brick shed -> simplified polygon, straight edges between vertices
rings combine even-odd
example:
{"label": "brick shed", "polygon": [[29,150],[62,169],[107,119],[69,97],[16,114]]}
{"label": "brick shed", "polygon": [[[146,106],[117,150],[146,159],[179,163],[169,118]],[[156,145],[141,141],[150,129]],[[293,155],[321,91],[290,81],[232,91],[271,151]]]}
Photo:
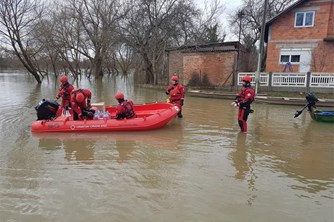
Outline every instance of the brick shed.
{"label": "brick shed", "polygon": [[[169,79],[175,72],[179,77],[181,83],[185,85],[193,85],[194,82],[204,82],[211,86],[233,86],[236,79],[237,73],[239,71],[244,71],[247,69],[248,59],[248,54],[239,42],[224,42],[222,43],[213,43],[209,44],[188,46],[167,50],[168,58],[168,69]],[[239,58],[239,64],[238,61],[238,53],[240,53]]]}

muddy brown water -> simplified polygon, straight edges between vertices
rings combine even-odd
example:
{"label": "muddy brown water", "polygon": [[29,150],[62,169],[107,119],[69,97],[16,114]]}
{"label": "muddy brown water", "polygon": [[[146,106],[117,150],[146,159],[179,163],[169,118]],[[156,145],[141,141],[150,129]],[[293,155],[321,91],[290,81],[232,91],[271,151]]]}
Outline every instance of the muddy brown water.
{"label": "muddy brown water", "polygon": [[[0,221],[34,221],[166,221],[304,221],[333,221],[334,169],[333,141],[334,124],[313,122],[305,111],[299,118],[293,118],[294,112],[302,107],[261,104],[254,104],[255,113],[249,117],[249,134],[240,134],[236,119],[237,113],[228,100],[185,96],[184,119],[175,119],[160,130],[137,132],[84,133],[65,133],[31,134],[30,125],[36,118],[34,108],[42,98],[53,98],[57,88],[53,80],[43,82],[42,87],[37,87],[32,78],[22,74],[1,72],[0,77],[1,97],[0,136]],[[132,80],[106,79],[102,82],[80,80],[80,86],[91,89],[94,101],[98,102],[103,101],[107,104],[116,104],[113,95],[118,91],[123,91],[127,97],[139,104],[166,100],[163,91],[133,87]]]}

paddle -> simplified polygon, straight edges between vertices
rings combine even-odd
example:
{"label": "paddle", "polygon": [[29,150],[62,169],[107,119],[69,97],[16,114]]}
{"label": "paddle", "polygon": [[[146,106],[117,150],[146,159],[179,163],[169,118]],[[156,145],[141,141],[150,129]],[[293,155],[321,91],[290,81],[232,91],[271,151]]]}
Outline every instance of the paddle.
{"label": "paddle", "polygon": [[294,118],[298,117],[303,111],[303,110],[309,106],[310,104],[311,103],[307,103],[299,112],[298,109],[294,115]]}

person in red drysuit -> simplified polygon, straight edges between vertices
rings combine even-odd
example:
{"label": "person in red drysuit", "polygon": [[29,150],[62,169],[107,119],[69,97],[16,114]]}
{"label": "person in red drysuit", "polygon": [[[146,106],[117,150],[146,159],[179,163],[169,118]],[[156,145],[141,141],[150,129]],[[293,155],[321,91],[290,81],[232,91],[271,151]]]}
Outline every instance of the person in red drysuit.
{"label": "person in red drysuit", "polygon": [[184,104],[184,99],[185,91],[183,85],[178,83],[179,79],[178,76],[174,75],[171,78],[172,84],[168,86],[166,90],[165,91],[166,94],[169,95],[169,102],[176,105],[179,108],[178,117],[181,118],[183,117],[182,112],[182,107]]}
{"label": "person in red drysuit", "polygon": [[59,98],[62,98],[60,109],[58,109],[57,115],[61,115],[61,113],[68,109],[71,106],[70,101],[70,95],[74,88],[73,85],[68,82],[68,78],[66,75],[62,75],[60,78],[61,85],[60,86],[58,90],[58,93],[54,100],[56,103]]}
{"label": "person in red drysuit", "polygon": [[91,119],[93,118],[94,112],[93,110],[90,110],[91,106],[91,91],[87,89],[75,89],[77,90],[73,90],[71,94],[71,107],[73,111],[73,118],[74,120]]}
{"label": "person in red drysuit", "polygon": [[137,117],[133,107],[134,103],[130,100],[129,101],[124,99],[124,94],[119,92],[117,94],[116,92],[115,98],[118,102],[119,103],[116,107],[116,117],[114,117],[118,120],[123,119],[129,119]]}
{"label": "person in red drysuit", "polygon": [[239,107],[238,114],[238,123],[242,132],[247,134],[247,121],[249,113],[253,111],[250,106],[251,104],[254,100],[255,96],[255,92],[254,90],[251,86],[251,80],[252,80],[250,76],[244,76],[242,79],[243,83],[243,87],[238,93],[236,97],[234,102],[231,104],[237,107]]}

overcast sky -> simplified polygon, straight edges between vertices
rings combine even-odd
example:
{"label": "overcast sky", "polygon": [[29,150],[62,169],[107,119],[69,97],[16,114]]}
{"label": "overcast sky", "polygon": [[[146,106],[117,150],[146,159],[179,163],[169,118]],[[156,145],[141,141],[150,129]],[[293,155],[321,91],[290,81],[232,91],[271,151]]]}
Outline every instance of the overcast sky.
{"label": "overcast sky", "polygon": [[[225,6],[225,10],[221,19],[222,20],[221,23],[222,23],[224,27],[223,27],[227,33],[227,36],[225,41],[237,41],[237,37],[229,33],[229,29],[230,30],[228,26],[229,26],[228,21],[228,15],[229,15],[233,12],[242,4],[242,0],[220,0],[221,3]],[[209,3],[213,0],[194,0],[194,1],[199,7],[204,8],[204,4],[205,2]]]}

